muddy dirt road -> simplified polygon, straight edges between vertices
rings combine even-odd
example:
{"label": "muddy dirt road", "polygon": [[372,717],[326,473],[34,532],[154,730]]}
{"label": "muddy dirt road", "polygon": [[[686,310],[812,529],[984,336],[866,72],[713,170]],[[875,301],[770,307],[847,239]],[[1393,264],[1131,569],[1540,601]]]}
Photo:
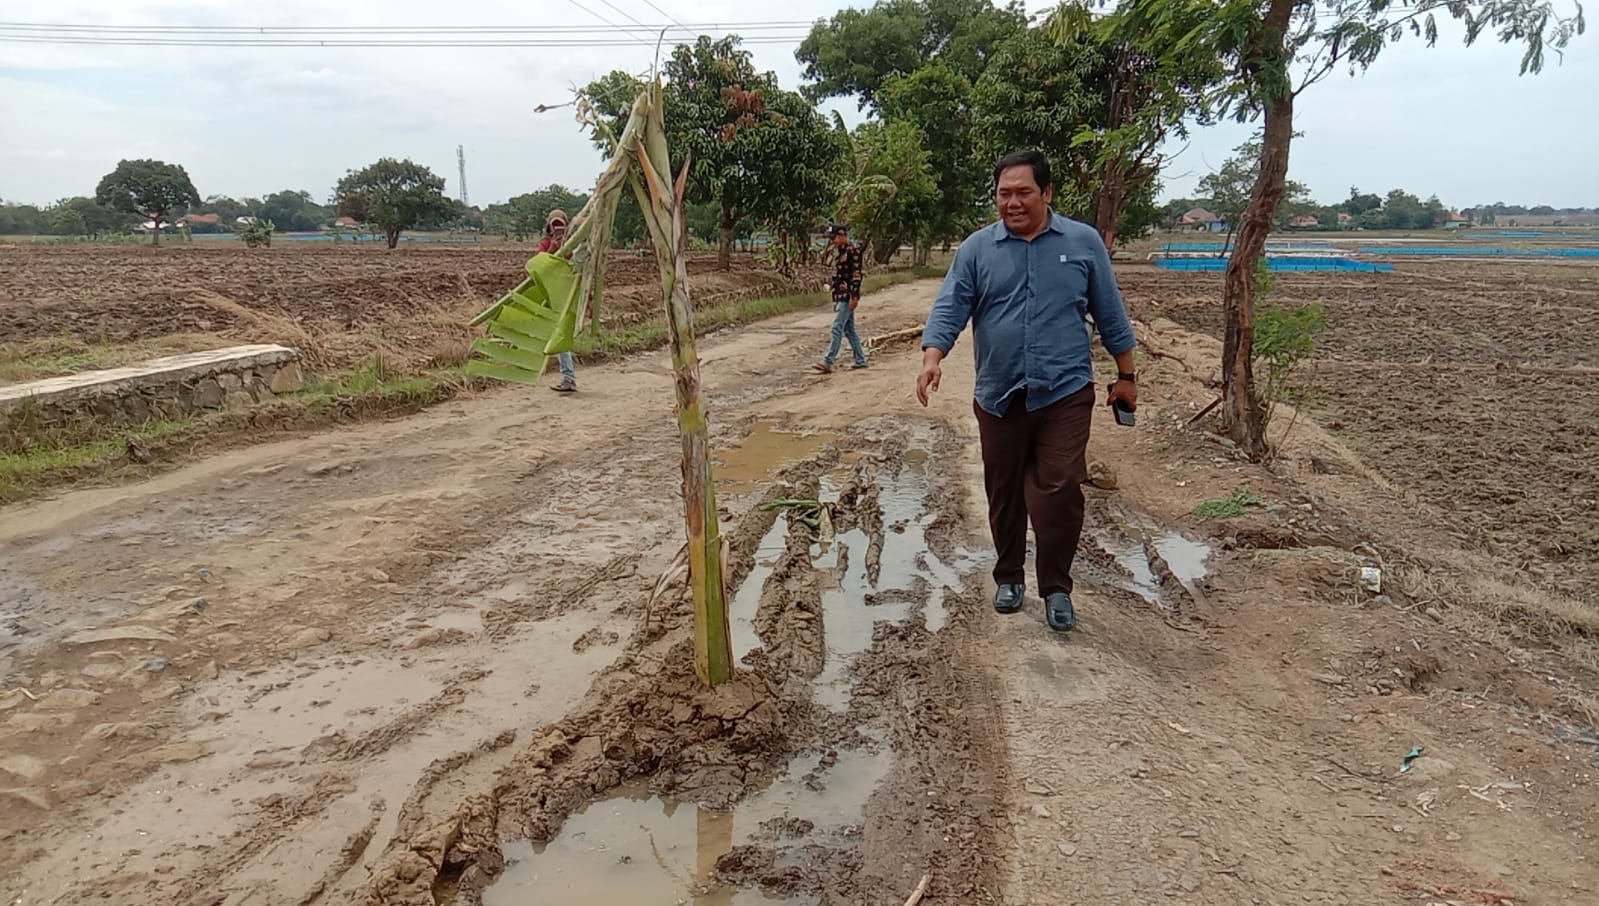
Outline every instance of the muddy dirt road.
{"label": "muddy dirt road", "polygon": [[[1599,740],[1561,704],[1560,685],[1574,680],[1552,653],[1499,650],[1358,585],[1358,552],[1384,549],[1358,511],[1385,493],[1350,469],[1314,490],[1237,461],[1181,423],[1208,397],[1189,373],[1215,351],[1171,325],[1146,337],[1173,358],[1145,359],[1140,429],[1125,432],[1097,414],[1093,455],[1116,473],[1115,490],[1094,490],[1080,575],[1082,628],[1066,639],[1048,632],[1035,606],[1003,620],[988,610],[987,549],[971,420],[969,344],[950,358],[943,393],[927,411],[914,404],[914,348],[883,349],[866,372],[808,375],[830,316],[818,310],[770,320],[702,343],[732,560],[735,638],[748,671],[715,695],[695,691],[684,652],[689,624],[680,586],[651,595],[681,542],[677,450],[665,356],[656,354],[586,371],[580,396],[509,387],[400,420],[236,451],[131,487],[76,492],[0,513],[0,593],[7,604],[0,671],[0,891],[9,903],[754,903],[901,903],[927,874],[926,903],[1580,903],[1599,899],[1592,832]],[[864,334],[919,324],[936,284],[916,282],[869,296],[861,308]],[[1246,485],[1269,503],[1235,522],[1201,521],[1193,506]],[[795,511],[757,506],[780,495],[833,504],[816,537]]]}

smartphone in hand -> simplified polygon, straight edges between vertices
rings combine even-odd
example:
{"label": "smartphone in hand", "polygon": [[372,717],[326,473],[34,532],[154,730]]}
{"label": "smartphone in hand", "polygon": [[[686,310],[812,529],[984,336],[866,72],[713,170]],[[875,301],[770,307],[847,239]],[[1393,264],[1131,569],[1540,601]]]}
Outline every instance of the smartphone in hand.
{"label": "smartphone in hand", "polygon": [[[1119,425],[1132,427],[1136,425],[1136,416],[1134,410],[1127,406],[1125,402],[1118,400],[1111,404],[1116,421]],[[1107,384],[1107,394],[1114,385],[1115,384]]]}

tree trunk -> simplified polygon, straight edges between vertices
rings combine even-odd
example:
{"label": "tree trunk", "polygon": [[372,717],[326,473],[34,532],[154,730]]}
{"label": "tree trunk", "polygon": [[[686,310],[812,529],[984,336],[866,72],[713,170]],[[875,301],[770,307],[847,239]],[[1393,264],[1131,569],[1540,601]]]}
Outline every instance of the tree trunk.
{"label": "tree trunk", "polygon": [[395,249],[399,240],[401,231],[398,229],[389,229],[385,231],[387,246],[390,249]]}
{"label": "tree trunk", "polygon": [[1122,181],[1119,177],[1111,177],[1105,181],[1096,202],[1095,226],[1101,237],[1107,251],[1112,251],[1117,234],[1117,224],[1125,199],[1125,192]]}
{"label": "tree trunk", "polygon": [[735,221],[732,209],[724,205],[722,209],[719,227],[718,256],[717,266],[719,270],[726,271],[731,270],[731,258]]}
{"label": "tree trunk", "polygon": [[152,236],[152,245],[158,247],[162,221],[159,215],[151,217],[155,227]]}
{"label": "tree trunk", "polygon": [[[1225,326],[1223,358],[1223,410],[1228,434],[1250,458],[1260,459],[1267,455],[1265,411],[1253,378],[1254,298],[1255,280],[1276,211],[1285,194],[1291,140],[1293,132],[1293,97],[1291,91],[1281,90],[1267,100],[1264,112],[1264,135],[1257,179],[1237,234],[1237,240],[1225,272],[1224,304]],[[1262,68],[1286,69],[1287,53],[1283,40],[1295,0],[1271,0],[1253,56],[1262,62]]]}

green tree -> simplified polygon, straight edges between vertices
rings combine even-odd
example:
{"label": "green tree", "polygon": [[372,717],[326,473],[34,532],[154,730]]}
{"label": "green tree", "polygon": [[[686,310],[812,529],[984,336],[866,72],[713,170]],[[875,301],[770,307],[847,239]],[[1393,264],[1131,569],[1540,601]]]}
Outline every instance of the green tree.
{"label": "green tree", "polygon": [[936,60],[908,75],[892,75],[874,97],[881,117],[888,122],[900,121],[912,123],[921,130],[923,146],[929,153],[939,194],[923,241],[947,243],[962,236],[991,216],[991,202],[987,197],[988,172],[993,158],[982,159],[974,135],[973,82],[943,61]]}
{"label": "green tree", "polygon": [[31,205],[6,203],[0,206],[0,235],[33,235],[50,233],[49,216],[37,206]]}
{"label": "green tree", "polygon": [[812,83],[805,91],[814,99],[855,95],[861,108],[877,107],[876,93],[893,77],[913,73],[937,59],[951,71],[973,82],[982,74],[996,48],[1027,23],[1024,6],[1014,0],[1001,8],[986,0],[880,0],[870,10],[843,9],[826,22],[818,22],[794,54],[803,67],[803,76]]}
{"label": "green tree", "polygon": [[82,213],[70,207],[58,205],[49,212],[48,218],[52,234],[59,236],[77,237],[88,235],[88,229]]}
{"label": "green tree", "polygon": [[827,122],[812,104],[796,93],[774,88],[767,94],[765,117],[745,134],[745,146],[758,156],[745,164],[759,174],[760,189],[751,196],[749,210],[752,220],[775,236],[783,260],[780,265],[786,272],[789,259],[808,256],[809,234],[826,218],[828,209],[836,198],[838,185],[846,167],[846,141]]}
{"label": "green tree", "polygon": [[[828,182],[827,161],[838,159],[839,143],[811,105],[778,87],[774,73],[757,71],[736,35],[715,40],[701,35],[694,44],[678,44],[662,69],[668,80],[664,90],[665,119],[674,170],[691,160],[687,191],[691,215],[697,205],[715,202],[718,211],[717,238],[719,269],[730,269],[732,245],[747,217],[766,224],[784,223],[791,230],[805,211],[820,212],[832,195],[819,187]],[[609,142],[625,128],[629,100],[637,95],[636,78],[615,71],[591,83],[582,93],[583,113],[602,125],[594,141],[609,155]]]}
{"label": "green tree", "polygon": [[326,227],[335,215],[331,209],[316,202],[310,193],[302,190],[283,190],[267,196],[255,206],[251,216],[272,221],[277,230],[285,232],[312,232]]}
{"label": "green tree", "polygon": [[990,160],[978,160],[972,129],[972,93],[1001,44],[1026,27],[1026,13],[1018,1],[997,8],[990,0],[882,0],[868,10],[845,9],[817,24],[795,53],[810,84],[803,89],[812,100],[853,95],[862,109],[870,109],[885,120],[909,120],[922,131],[924,147],[930,154],[940,195],[930,228],[930,240],[947,242],[964,234],[987,216],[985,199]]}
{"label": "green tree", "polygon": [[921,134],[914,124],[901,121],[886,123],[868,122],[858,127],[855,135],[856,153],[862,161],[860,169],[866,178],[865,190],[857,193],[844,217],[865,240],[865,251],[875,250],[874,260],[880,264],[887,263],[900,246],[908,241],[920,246],[938,200],[938,188],[934,177],[929,153],[921,146]]}
{"label": "green tree", "polygon": [[96,198],[99,203],[120,211],[137,214],[153,221],[154,227],[152,242],[158,244],[162,224],[200,203],[200,197],[185,169],[181,166],[148,159],[120,161],[114,171],[102,178],[97,188]]}
{"label": "green tree", "polygon": [[253,216],[258,209],[259,202],[252,206],[226,195],[213,195],[205,198],[202,205],[205,210],[217,214],[223,226],[231,230],[236,228],[238,217],[244,217]]}
{"label": "green tree", "polygon": [[335,188],[337,213],[374,226],[383,231],[390,249],[396,248],[402,231],[449,214],[451,209],[443,193],[444,179],[432,173],[427,167],[405,160],[384,158],[358,171],[348,171]]}
{"label": "green tree", "polygon": [[98,203],[92,198],[78,196],[58,201],[52,211],[52,215],[60,211],[72,211],[82,220],[82,229],[71,235],[82,235],[95,238],[108,233],[125,230],[137,222],[134,215],[115,210]]}
{"label": "green tree", "polygon": [[[1249,205],[1250,197],[1257,174],[1262,147],[1259,134],[1234,149],[1233,155],[1227,159],[1219,169],[1202,178],[1197,188],[1207,197],[1206,203],[1210,210],[1222,217],[1227,224],[1228,231],[1221,257],[1226,256],[1225,248],[1230,248],[1233,236]],[[1308,197],[1308,189],[1301,183],[1288,181],[1285,188],[1286,198],[1303,199]]]}
{"label": "green tree", "polygon": [[1417,195],[1398,189],[1394,189],[1388,193],[1381,210],[1382,228],[1393,230],[1429,229],[1434,226],[1433,215]]}
{"label": "green tree", "polygon": [[520,241],[538,238],[542,235],[548,213],[560,209],[569,217],[575,216],[587,201],[587,195],[577,193],[560,184],[551,185],[513,197],[503,203],[488,206],[484,213],[486,229]]}
{"label": "green tree", "polygon": [[668,81],[664,102],[673,171],[681,167],[686,153],[692,157],[686,198],[691,202],[714,201],[719,204],[718,269],[729,270],[735,226],[751,211],[764,191],[763,177],[781,163],[764,161],[760,153],[770,138],[755,133],[767,118],[766,95],[777,88],[775,74],[756,72],[749,52],[739,49],[739,38],[729,36],[715,41],[703,35],[692,45],[677,45],[664,68]]}
{"label": "green tree", "polygon": [[1352,216],[1358,216],[1368,211],[1380,209],[1383,203],[1382,197],[1373,193],[1362,194],[1357,187],[1351,187],[1349,198],[1341,204],[1341,209]]}
{"label": "green tree", "polygon": [[[1203,124],[1210,121],[1208,96],[1223,74],[1215,57],[1202,49],[1189,49],[1173,37],[1200,25],[1208,7],[1195,3],[1173,6],[1173,19],[1161,30],[1145,30],[1131,16],[1117,11],[1094,17],[1086,0],[1069,0],[1056,8],[1041,27],[1051,40],[1075,59],[1080,81],[1064,90],[1087,95],[1087,109],[1065,147],[1052,150],[1073,177],[1089,211],[1083,219],[1094,224],[1108,249],[1113,247],[1127,205],[1137,203],[1139,228],[1152,224],[1153,190],[1164,162],[1161,146],[1168,137],[1187,138],[1186,120],[1191,117]],[[1045,95],[1055,80],[1054,72],[1011,68],[996,64],[984,76],[1041,79]],[[1034,111],[1013,109],[1011,116],[1024,116]]]}
{"label": "green tree", "polygon": [[1159,33],[1197,1],[1207,6],[1202,23],[1176,39],[1170,47],[1212,53],[1229,73],[1217,102],[1240,119],[1262,118],[1263,138],[1258,174],[1224,279],[1223,413],[1228,432],[1247,454],[1262,459],[1268,454],[1265,407],[1255,385],[1253,370],[1254,280],[1276,212],[1285,197],[1296,100],[1307,87],[1341,67],[1356,73],[1372,66],[1388,45],[1408,34],[1436,44],[1438,16],[1451,17],[1465,24],[1464,43],[1473,45],[1485,32],[1523,47],[1521,73],[1538,72],[1544,66],[1546,48],[1562,49],[1585,28],[1581,6],[1565,15],[1548,0],[1388,0],[1122,0],[1133,27]]}

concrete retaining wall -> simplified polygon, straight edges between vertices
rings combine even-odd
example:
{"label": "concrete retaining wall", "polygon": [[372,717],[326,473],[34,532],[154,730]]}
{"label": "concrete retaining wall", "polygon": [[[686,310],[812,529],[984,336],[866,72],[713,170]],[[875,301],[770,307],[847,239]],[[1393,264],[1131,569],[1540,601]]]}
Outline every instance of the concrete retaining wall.
{"label": "concrete retaining wall", "polygon": [[250,345],[172,356],[129,367],[87,372],[0,388],[0,424],[11,436],[26,436],[60,426],[85,423],[137,425],[152,419],[177,419],[205,411],[252,404],[301,389],[303,378],[298,350],[274,345]]}

